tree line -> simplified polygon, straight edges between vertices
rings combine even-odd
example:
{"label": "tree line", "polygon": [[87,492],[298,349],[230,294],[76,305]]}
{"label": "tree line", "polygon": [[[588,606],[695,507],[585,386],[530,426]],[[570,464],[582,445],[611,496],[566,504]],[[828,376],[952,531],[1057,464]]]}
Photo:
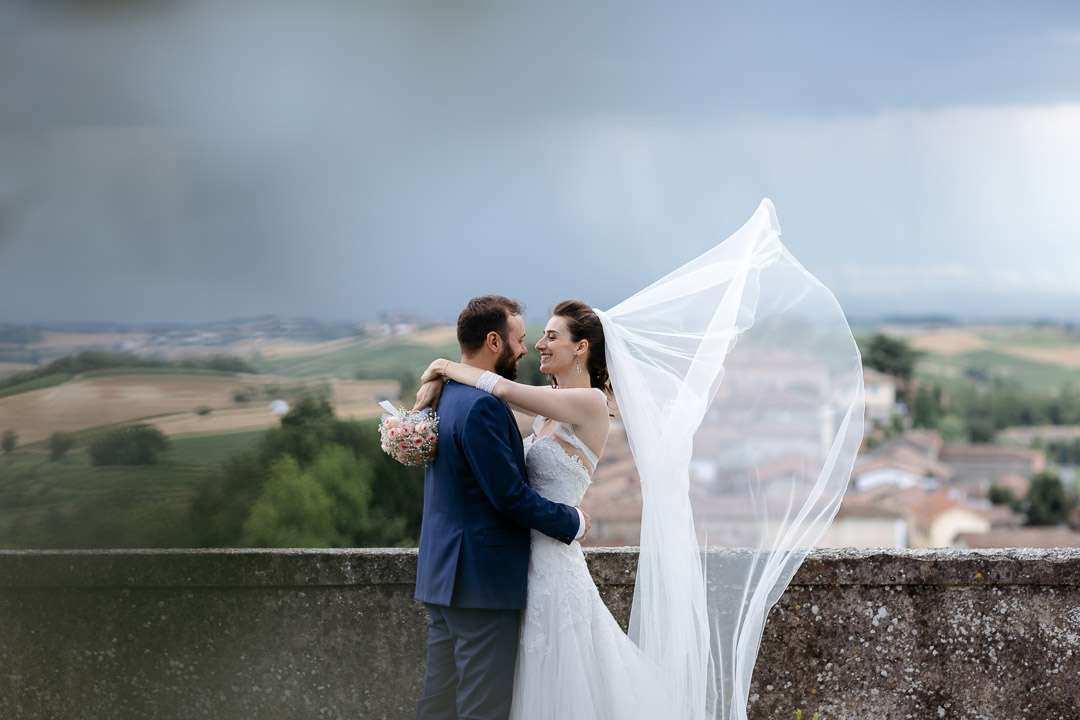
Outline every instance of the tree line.
{"label": "tree line", "polygon": [[129,353],[95,350],[90,350],[60,358],[43,366],[11,375],[0,380],[0,390],[51,375],[74,375],[97,370],[131,368],[169,368],[211,370],[239,373],[257,373],[256,369],[247,361],[237,357],[221,355],[186,358],[178,361],[172,361]]}
{"label": "tree line", "polygon": [[382,451],[376,423],[338,420],[328,400],[305,397],[283,416],[280,427],[268,431],[256,448],[231,457],[202,484],[191,507],[190,520],[198,547],[330,547],[409,546],[418,542],[422,509],[422,469],[402,466]]}
{"label": "tree line", "polygon": [[969,441],[979,443],[992,443],[998,431],[1014,426],[1055,425],[1080,424],[1080,388],[1076,383],[1066,382],[1056,393],[1026,389],[1000,378],[983,377],[973,372],[966,373],[964,382],[950,384],[947,388],[940,383],[914,381],[914,376],[921,353],[910,348],[906,342],[879,333],[861,342],[864,364],[894,377],[897,381],[897,400],[907,404],[913,427],[937,429],[948,443]]}

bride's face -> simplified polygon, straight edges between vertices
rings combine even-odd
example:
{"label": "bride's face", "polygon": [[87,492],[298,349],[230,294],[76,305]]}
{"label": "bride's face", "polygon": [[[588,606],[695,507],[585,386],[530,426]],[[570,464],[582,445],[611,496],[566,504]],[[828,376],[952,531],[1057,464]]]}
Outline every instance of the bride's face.
{"label": "bride's face", "polygon": [[559,316],[554,316],[549,319],[542,336],[534,346],[540,355],[540,371],[551,374],[558,374],[568,370],[574,365],[575,359],[574,355],[578,348],[578,343],[574,342],[567,327],[565,320]]}

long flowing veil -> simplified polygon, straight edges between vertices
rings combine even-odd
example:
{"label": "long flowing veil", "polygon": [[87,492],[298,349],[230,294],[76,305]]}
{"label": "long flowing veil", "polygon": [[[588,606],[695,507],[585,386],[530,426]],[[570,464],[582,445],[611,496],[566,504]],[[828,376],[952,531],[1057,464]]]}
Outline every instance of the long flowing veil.
{"label": "long flowing veil", "polygon": [[767,612],[780,596],[807,553],[820,540],[840,505],[862,437],[864,404],[861,359],[847,322],[833,294],[800,265],[782,244],[773,204],[766,198],[747,224],[724,242],[599,316],[605,329],[609,375],[641,480],[643,504],[639,564],[629,634],[670,681],[676,704],[672,718],[745,720],[750,681]]}

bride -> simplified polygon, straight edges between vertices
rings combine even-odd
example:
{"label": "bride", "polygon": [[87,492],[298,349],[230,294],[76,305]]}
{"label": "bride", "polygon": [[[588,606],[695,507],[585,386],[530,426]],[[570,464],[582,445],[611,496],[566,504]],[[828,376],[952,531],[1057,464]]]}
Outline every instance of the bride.
{"label": "bride", "polygon": [[[662,717],[671,711],[672,701],[658,669],[619,627],[602,600],[588,570],[579,542],[567,545],[533,529],[531,539],[526,604],[520,636],[511,717],[515,720],[588,718],[618,720]],[[491,393],[512,406],[524,439],[529,485],[546,499],[572,506],[580,505],[605,445],[609,429],[608,403],[610,394],[602,324],[596,313],[582,301],[570,300],[559,302],[534,348],[540,353],[540,369],[550,376],[553,388],[534,387],[501,378]],[[445,379],[475,386],[484,373],[481,369],[439,358],[423,374],[416,409],[433,405]]]}
{"label": "bride", "polygon": [[[773,204],[765,199],[748,222],[726,241],[604,313],[574,300],[557,305],[536,347],[554,387],[543,389],[500,379],[490,391],[513,406],[525,439],[528,482],[549,500],[578,505],[607,440],[609,399],[615,397],[642,484],[641,542],[629,634],[623,634],[601,600],[577,543],[566,546],[533,531],[525,612],[518,651],[512,717],[521,720],[592,718],[651,720],[657,718],[745,720],[750,681],[765,618],[809,550],[819,541],[839,506],[862,438],[863,402],[861,359],[844,316],[831,292],[802,267],[783,246]],[[440,358],[425,371],[417,408],[435,404],[444,378],[475,386],[482,371]]]}

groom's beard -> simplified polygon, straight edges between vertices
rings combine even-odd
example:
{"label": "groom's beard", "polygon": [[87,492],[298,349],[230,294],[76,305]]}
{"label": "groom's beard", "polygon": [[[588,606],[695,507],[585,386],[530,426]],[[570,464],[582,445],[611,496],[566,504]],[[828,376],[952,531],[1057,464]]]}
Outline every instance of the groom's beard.
{"label": "groom's beard", "polygon": [[504,351],[496,361],[494,367],[495,372],[502,377],[511,380],[515,380],[517,376],[517,365],[521,356],[515,355],[509,346],[509,344],[504,342]]}

